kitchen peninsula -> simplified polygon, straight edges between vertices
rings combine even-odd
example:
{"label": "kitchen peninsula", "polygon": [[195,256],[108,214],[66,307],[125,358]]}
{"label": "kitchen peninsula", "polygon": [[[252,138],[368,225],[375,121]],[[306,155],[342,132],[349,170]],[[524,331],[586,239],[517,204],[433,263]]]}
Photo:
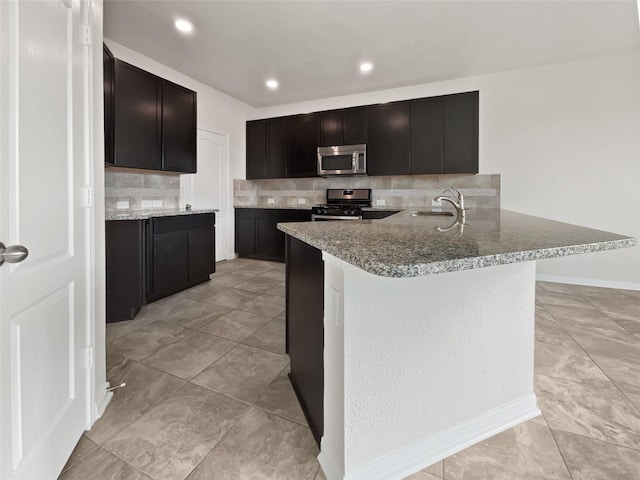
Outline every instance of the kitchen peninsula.
{"label": "kitchen peninsula", "polygon": [[287,236],[287,347],[291,362],[290,377],[317,440],[321,440],[320,462],[328,480],[401,479],[480,441],[538,415],[533,379],[534,354],[535,262],[542,259],[636,246],[633,238],[498,209],[470,209],[464,224],[451,217],[404,211],[382,220],[350,222],[289,223],[278,226]]}

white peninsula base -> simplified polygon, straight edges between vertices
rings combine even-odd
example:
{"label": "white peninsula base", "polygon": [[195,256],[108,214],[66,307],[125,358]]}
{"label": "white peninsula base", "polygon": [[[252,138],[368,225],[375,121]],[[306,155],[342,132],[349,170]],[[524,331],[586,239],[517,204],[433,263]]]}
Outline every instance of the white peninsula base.
{"label": "white peninsula base", "polygon": [[401,479],[461,450],[540,414],[534,392],[535,261],[409,278],[390,278],[372,275],[323,251],[324,269],[324,430],[319,461],[328,480]]}

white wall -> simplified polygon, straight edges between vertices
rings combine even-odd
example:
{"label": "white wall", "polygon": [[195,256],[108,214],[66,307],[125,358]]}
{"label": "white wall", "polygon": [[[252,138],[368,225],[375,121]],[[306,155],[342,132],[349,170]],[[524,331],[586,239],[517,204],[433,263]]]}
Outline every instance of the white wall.
{"label": "white wall", "polygon": [[[636,237],[640,237],[640,53],[565,63],[463,79],[312,101],[255,110],[255,119],[473,90],[480,89],[480,173],[502,174],[502,208]],[[640,289],[640,246],[635,248],[547,260],[538,262],[539,278],[565,282]]]}

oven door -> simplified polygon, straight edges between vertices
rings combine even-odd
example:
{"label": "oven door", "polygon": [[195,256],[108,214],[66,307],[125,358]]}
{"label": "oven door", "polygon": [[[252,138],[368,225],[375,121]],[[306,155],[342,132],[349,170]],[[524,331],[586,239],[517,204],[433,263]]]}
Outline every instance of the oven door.
{"label": "oven door", "polygon": [[319,221],[349,221],[362,220],[362,216],[348,216],[332,215],[312,214],[312,222]]}

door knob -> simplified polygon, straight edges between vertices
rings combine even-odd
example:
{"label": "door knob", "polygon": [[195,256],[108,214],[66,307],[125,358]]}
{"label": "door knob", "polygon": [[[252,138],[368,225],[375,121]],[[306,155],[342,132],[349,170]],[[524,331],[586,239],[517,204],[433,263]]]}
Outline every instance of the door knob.
{"label": "door knob", "polygon": [[22,261],[27,258],[28,254],[27,248],[21,245],[15,245],[7,247],[0,241],[0,266],[4,264],[5,262],[10,263],[18,263]]}

